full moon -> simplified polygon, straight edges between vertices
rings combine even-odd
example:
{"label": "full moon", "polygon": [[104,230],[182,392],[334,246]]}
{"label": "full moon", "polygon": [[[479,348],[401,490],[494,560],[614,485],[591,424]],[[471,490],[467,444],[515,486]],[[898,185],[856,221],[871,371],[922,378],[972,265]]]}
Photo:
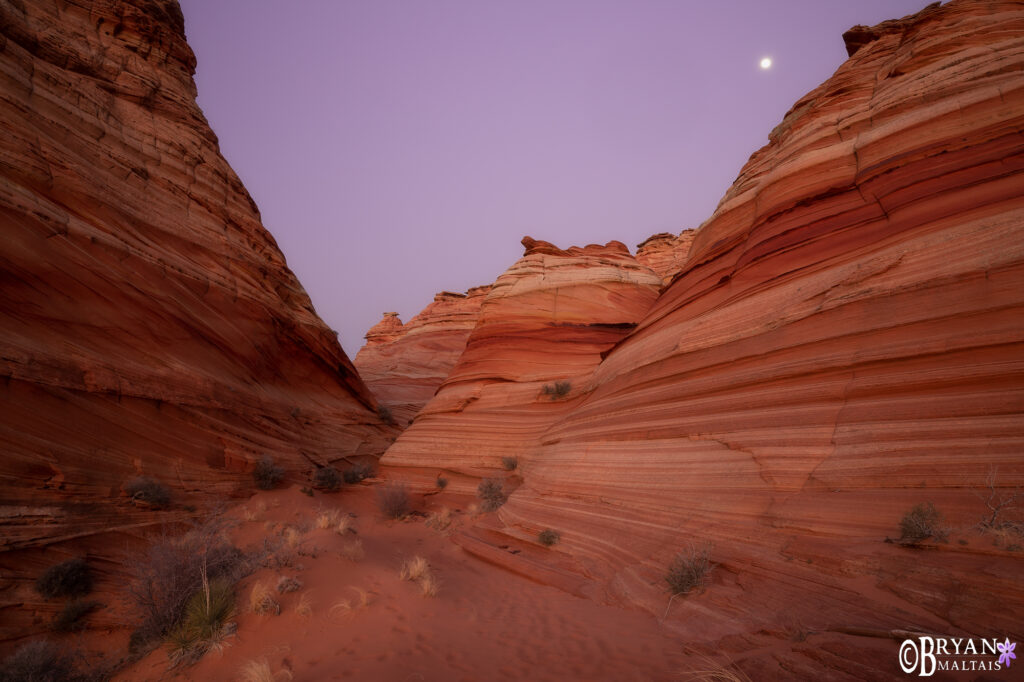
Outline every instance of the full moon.
{"label": "full moon", "polygon": [[770,57],[765,57],[760,60],[760,68],[765,70],[769,69],[772,65],[772,61]]}

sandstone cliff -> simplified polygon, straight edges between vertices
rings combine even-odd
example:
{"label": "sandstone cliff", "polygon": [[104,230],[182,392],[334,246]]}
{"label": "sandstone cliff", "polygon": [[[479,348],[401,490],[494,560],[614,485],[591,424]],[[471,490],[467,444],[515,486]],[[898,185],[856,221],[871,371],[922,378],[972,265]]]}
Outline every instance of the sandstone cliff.
{"label": "sandstone cliff", "polygon": [[637,246],[636,258],[638,262],[649,267],[659,275],[666,285],[684,268],[695,234],[696,230],[684,230],[678,235],[667,233],[659,233],[651,236]]}
{"label": "sandstone cliff", "polygon": [[[649,269],[639,264],[620,242],[561,250],[547,242],[526,238],[524,256],[496,280],[480,307],[478,320],[455,367],[409,428],[387,452],[382,464],[407,468],[403,476],[418,470],[429,484],[440,472],[453,479],[452,489],[475,490],[478,478],[503,469],[502,457],[525,459],[528,451],[537,445],[540,434],[581,399],[591,373],[601,361],[601,356],[632,329],[655,300],[661,280]],[[558,383],[567,388],[555,390]]]}
{"label": "sandstone cliff", "polygon": [[[466,546],[506,566],[572,586],[581,594],[638,603],[661,615],[666,609],[665,570],[676,551],[708,542],[716,567],[708,590],[673,602],[666,622],[693,643],[755,659],[756,679],[810,678],[876,679],[893,670],[898,643],[851,637],[849,633],[913,627],[927,632],[1021,638],[1020,535],[1010,527],[981,530],[988,495],[1007,497],[1024,482],[1024,11],[1021,3],[956,0],[907,18],[848,33],[851,57],[830,79],[801,99],[751,158],[710,219],[697,232],[685,266],[630,335],[616,344],[596,371],[538,337],[505,346],[473,333],[466,354],[422,418],[384,455],[387,462],[468,470],[491,465],[496,454],[519,454],[522,483],[489,524],[496,527],[460,538]],[[885,543],[912,505],[934,501],[955,539],[927,552]],[[579,373],[586,394],[553,419],[540,417],[535,382]],[[555,528],[563,538],[552,556],[504,551],[517,538],[526,548],[543,528]],[[496,286],[477,331],[520,323],[529,314],[505,312]],[[432,448],[427,431],[449,437]],[[571,569],[595,581],[572,582]]]}
{"label": "sandstone cliff", "polygon": [[[33,599],[26,586],[39,566],[55,562],[68,552],[107,552],[87,538],[93,534],[136,529],[185,514],[182,503],[200,505],[252,484],[245,471],[255,457],[270,454],[293,475],[304,475],[316,463],[348,455],[381,453],[392,430],[380,422],[371,396],[262,225],[255,205],[219,151],[216,139],[196,103],[193,54],[186,44],[180,10],[174,1],[129,0],[105,2],[44,3],[19,1],[0,3],[0,221],[5,226],[0,259],[3,296],[0,302],[0,431],[0,551],[66,542],[51,551],[2,556],[4,604]],[[155,477],[172,489],[173,510],[156,513],[131,506],[121,492],[122,483],[139,474]],[[0,638],[25,632],[7,617]]]}
{"label": "sandstone cliff", "polygon": [[463,352],[467,339],[477,322],[481,306],[491,286],[472,287],[466,294],[447,292],[438,293],[432,302],[406,324],[402,324],[396,313],[384,313],[383,319],[366,333],[366,343],[355,356],[354,363],[360,375],[370,388],[379,402],[390,411],[393,421],[403,429],[433,396]]}

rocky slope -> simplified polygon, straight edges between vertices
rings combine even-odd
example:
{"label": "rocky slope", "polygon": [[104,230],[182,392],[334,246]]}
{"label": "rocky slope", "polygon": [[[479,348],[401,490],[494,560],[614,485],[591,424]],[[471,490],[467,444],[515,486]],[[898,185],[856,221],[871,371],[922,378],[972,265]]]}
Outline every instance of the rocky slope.
{"label": "rocky slope", "polygon": [[644,242],[637,245],[636,257],[637,261],[655,271],[662,279],[666,285],[684,268],[696,231],[691,229],[682,231],[679,235],[668,233],[659,233],[647,238]]}
{"label": "rocky slope", "polygon": [[[0,563],[4,606],[33,603],[27,585],[35,570],[73,552],[91,552],[102,564],[111,540],[89,541],[92,534],[136,530],[184,514],[182,503],[200,505],[252,484],[246,471],[257,456],[272,455],[293,475],[305,474],[315,462],[382,451],[393,430],[379,422],[373,399],[289,268],[240,181],[219,153],[217,141],[196,103],[193,54],[185,42],[181,11],[174,1],[127,0],[98,3],[18,2],[0,3],[0,222],[5,226],[0,256],[0,401],[2,405],[0,482]],[[139,474],[155,477],[171,488],[173,509],[161,514],[129,505],[121,490],[125,481]],[[18,619],[5,612],[0,638],[26,633]],[[9,550],[40,548],[61,540],[61,547],[15,554]]]}
{"label": "rocky slope", "polygon": [[[439,473],[454,481],[452,489],[475,490],[478,478],[503,469],[502,457],[519,457],[538,444],[537,439],[546,428],[580,401],[582,385],[601,361],[601,356],[632,329],[654,301],[661,281],[654,272],[638,263],[620,242],[563,249],[526,237],[524,256],[496,280],[480,307],[479,318],[458,361],[438,391],[381,461],[388,466],[406,467],[403,477],[417,472],[430,484]],[[567,387],[562,392],[555,389],[558,382]]]}
{"label": "rocky slope", "polygon": [[[497,454],[519,455],[521,484],[487,528],[459,540],[491,560],[600,598],[635,602],[661,614],[667,608],[663,577],[675,553],[708,542],[716,567],[707,590],[672,603],[666,622],[691,642],[709,642],[716,650],[756,658],[754,679],[812,678],[871,679],[894,676],[897,643],[862,639],[849,634],[905,629],[1021,640],[1020,534],[1007,527],[984,529],[977,524],[990,513],[983,499],[1007,499],[1024,480],[1024,6],[1016,2],[955,0],[903,19],[849,32],[850,59],[827,81],[801,99],[744,167],[713,215],[696,234],[686,264],[628,337],[616,343],[593,373],[535,339],[502,347],[480,335],[427,411],[434,413],[392,446],[385,461],[461,469],[490,465]],[[943,513],[954,540],[928,552],[883,542],[899,535],[900,518],[914,505],[927,500]],[[577,373],[572,386],[583,395],[539,433],[536,384],[510,383]],[[505,550],[548,526],[561,532],[558,568]],[[484,321],[497,328],[526,318],[485,306]],[[417,439],[429,429],[449,440]],[[999,521],[1020,519],[1006,508]],[[573,570],[595,581],[572,581]],[[502,396],[486,410],[491,391]]]}
{"label": "rocky slope", "polygon": [[405,427],[431,398],[461,356],[467,340],[477,321],[482,303],[491,286],[472,287],[465,293],[442,292],[437,294],[432,302],[404,326],[395,312],[384,313],[382,320],[368,331],[365,344],[353,359],[356,368],[379,402],[390,411],[393,421],[400,427]]}

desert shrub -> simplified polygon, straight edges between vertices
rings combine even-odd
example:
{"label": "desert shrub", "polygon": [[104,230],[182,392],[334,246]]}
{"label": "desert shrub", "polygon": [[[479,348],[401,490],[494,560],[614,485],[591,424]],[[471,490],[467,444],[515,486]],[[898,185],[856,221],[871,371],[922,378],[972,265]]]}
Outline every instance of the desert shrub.
{"label": "desert shrub", "polygon": [[947,536],[947,531],[942,525],[942,516],[931,501],[915,505],[904,515],[900,522],[901,535],[899,541],[905,544],[916,544],[932,538],[938,541],[944,541]]}
{"label": "desert shrub", "polygon": [[549,547],[557,543],[560,538],[560,534],[551,529],[544,529],[538,535],[538,541],[543,545]]}
{"label": "desert shrub", "polygon": [[378,500],[378,505],[386,518],[393,519],[400,519],[405,517],[410,511],[410,503],[408,490],[405,484],[391,482],[379,489],[377,494]]}
{"label": "desert shrub", "polygon": [[92,611],[102,606],[100,602],[92,600],[75,599],[66,603],[64,607],[61,611],[55,618],[53,622],[53,629],[59,632],[68,632],[79,631],[85,628],[84,618]]}
{"label": "desert shrub", "polygon": [[124,490],[133,501],[141,501],[155,508],[164,508],[170,505],[171,497],[169,488],[155,479],[149,477],[141,476],[132,479],[125,484]]}
{"label": "desert shrub", "polygon": [[436,484],[437,488],[441,490],[445,489],[448,484],[448,479],[444,477],[439,475],[436,480]]}
{"label": "desert shrub", "polygon": [[68,560],[50,567],[39,576],[35,584],[36,591],[42,596],[48,599],[58,597],[81,597],[91,592],[93,587],[93,580],[92,571],[84,559],[79,557]]}
{"label": "desert shrub", "polygon": [[710,547],[705,545],[700,547],[692,546],[686,550],[676,555],[670,564],[665,578],[670,591],[674,595],[685,594],[704,585],[711,571],[710,554]]}
{"label": "desert shrub", "polygon": [[422,596],[436,596],[439,590],[440,582],[434,573],[428,561],[424,558],[420,556],[415,556],[404,561],[400,573],[400,579],[414,582],[420,587]]}
{"label": "desert shrub", "polygon": [[328,466],[317,469],[313,477],[312,485],[316,488],[329,491],[337,491],[341,487],[343,480],[341,473],[334,467]]}
{"label": "desert shrub", "polygon": [[571,382],[564,380],[554,382],[553,384],[545,384],[542,388],[542,394],[551,396],[554,401],[554,399],[568,395],[571,390]]}
{"label": "desert shrub", "polygon": [[153,542],[143,556],[131,559],[130,567],[134,575],[128,589],[129,602],[141,622],[136,634],[137,645],[163,637],[183,621],[189,602],[197,592],[203,591],[205,600],[204,585],[212,585],[216,580],[232,585],[251,569],[250,559],[224,538],[225,525],[223,521],[214,519],[202,525],[193,528],[180,537],[162,536]]}
{"label": "desert shrub", "polygon": [[223,627],[234,614],[235,602],[232,582],[224,579],[211,580],[206,588],[202,588],[192,594],[186,603],[181,621],[168,635],[172,656],[181,659],[196,659],[222,636]]}
{"label": "desert shrub", "polygon": [[371,465],[364,462],[360,462],[348,468],[343,474],[343,479],[346,484],[355,484],[360,482],[369,477],[373,474],[373,469]]}
{"label": "desert shrub", "polygon": [[509,456],[503,457],[501,459],[502,468],[508,471],[512,471],[516,469],[518,465],[518,458],[514,456]]}
{"label": "desert shrub", "polygon": [[265,456],[256,462],[253,472],[253,477],[257,487],[262,490],[270,490],[276,487],[284,478],[284,469],[274,463],[270,457]]}
{"label": "desert shrub", "polygon": [[394,425],[395,421],[392,412],[388,407],[383,405],[379,405],[377,409],[377,413],[380,419],[389,425]]}
{"label": "desert shrub", "polygon": [[500,479],[492,478],[482,479],[478,486],[478,496],[481,500],[481,508],[486,512],[494,511],[502,506],[508,498],[503,489],[503,484]]}
{"label": "desert shrub", "polygon": [[292,673],[285,668],[274,673],[265,658],[260,660],[249,660],[239,671],[240,679],[244,682],[289,682],[293,677]]}
{"label": "desert shrub", "polygon": [[22,646],[0,664],[0,682],[76,682],[87,678],[77,672],[75,656],[66,653],[65,648],[45,640],[36,640]]}
{"label": "desert shrub", "polygon": [[280,604],[274,599],[270,590],[263,582],[258,581],[251,588],[249,600],[249,605],[252,612],[260,615],[267,614],[280,615]]}

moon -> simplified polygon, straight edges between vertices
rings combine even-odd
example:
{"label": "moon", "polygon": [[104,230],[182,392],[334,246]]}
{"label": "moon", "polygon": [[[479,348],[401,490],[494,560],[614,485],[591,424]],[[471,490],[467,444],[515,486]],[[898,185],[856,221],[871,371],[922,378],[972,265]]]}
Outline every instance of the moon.
{"label": "moon", "polygon": [[760,60],[760,69],[765,70],[771,68],[772,64],[772,59],[769,57],[765,57]]}

